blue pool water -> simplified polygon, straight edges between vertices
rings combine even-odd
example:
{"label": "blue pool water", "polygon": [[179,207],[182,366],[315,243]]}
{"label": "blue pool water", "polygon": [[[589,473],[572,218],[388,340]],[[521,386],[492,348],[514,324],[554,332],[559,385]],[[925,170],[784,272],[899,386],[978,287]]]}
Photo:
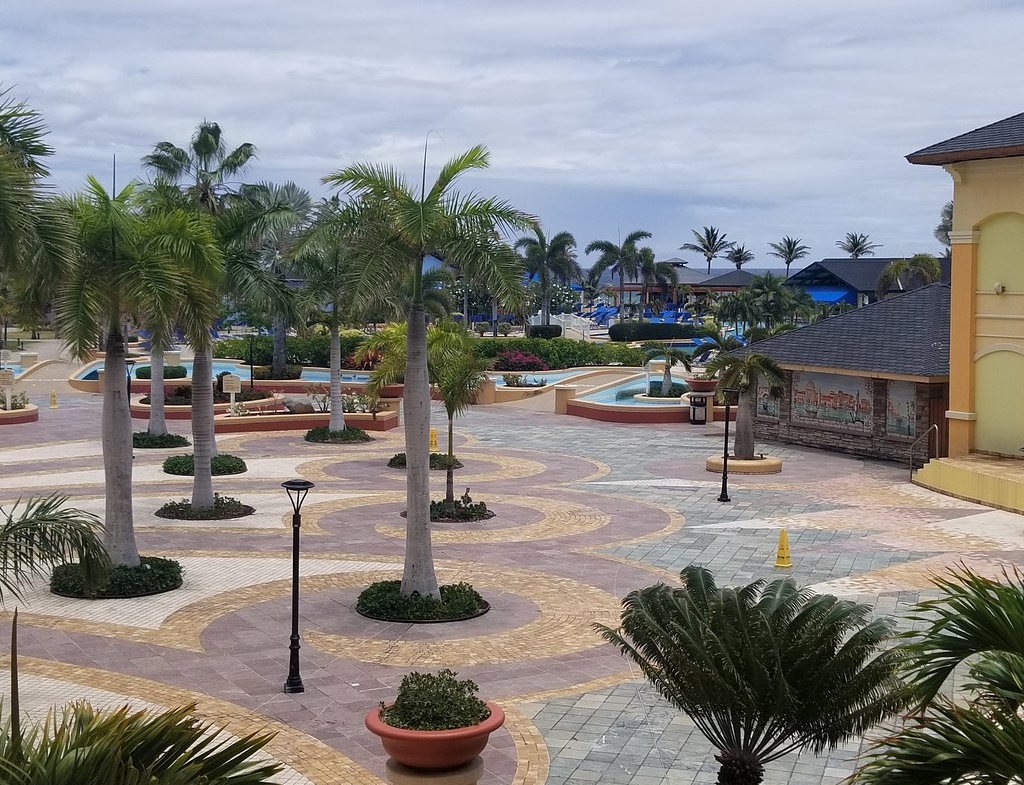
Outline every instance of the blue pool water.
{"label": "blue pool water", "polygon": [[[215,378],[219,373],[226,372],[233,373],[241,376],[243,380],[248,379],[249,369],[247,365],[242,365],[229,361],[220,361],[214,360],[212,368],[212,374]],[[323,370],[303,369],[301,381],[329,384],[330,379],[329,371]],[[342,383],[360,383],[369,381],[369,374],[361,373],[343,373],[341,379]],[[98,372],[94,369],[78,377],[84,380],[94,380],[98,378]],[[193,362],[185,361],[180,364],[186,367],[188,376],[191,377]],[[143,362],[139,367],[147,366]],[[175,380],[166,380],[170,383]]]}
{"label": "blue pool water", "polygon": [[[549,371],[526,373],[520,373],[530,385],[536,385],[543,381],[547,384],[556,384],[568,378],[589,372],[585,370],[576,369],[568,371]],[[504,386],[504,381],[502,377],[502,372],[494,372],[497,386]]]}
{"label": "blue pool water", "polygon": [[[637,400],[632,396],[645,393],[645,378],[641,378],[620,383],[602,390],[577,396],[582,400],[606,404],[647,406],[656,405],[664,405],[677,406],[681,405],[678,398],[660,399],[649,401]],[[657,380],[652,376],[652,381],[660,381],[660,375]]]}
{"label": "blue pool water", "polygon": [[5,363],[2,366],[4,370],[12,370],[14,373],[16,378],[22,374],[24,370],[19,364]]}

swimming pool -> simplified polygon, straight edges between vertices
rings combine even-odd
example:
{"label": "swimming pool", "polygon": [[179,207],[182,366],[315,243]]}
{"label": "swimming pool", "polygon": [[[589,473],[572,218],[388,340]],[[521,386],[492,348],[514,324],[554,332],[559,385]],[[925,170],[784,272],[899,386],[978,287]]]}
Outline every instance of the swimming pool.
{"label": "swimming pool", "polygon": [[[214,360],[212,367],[212,374],[215,378],[219,373],[227,372],[239,375],[244,379],[248,379],[249,367],[233,361]],[[301,377],[298,381],[329,384],[330,380],[329,370],[304,368]],[[366,383],[369,379],[369,374],[361,373],[343,373],[341,377],[342,383]],[[75,377],[82,380],[96,380],[98,376],[98,368],[94,368]],[[191,379],[193,362],[189,361],[179,363],[187,369],[187,375]],[[135,371],[142,367],[148,367],[149,363],[141,363],[136,367]],[[174,379],[167,379],[168,384]],[[138,377],[133,374],[133,379]]]}
{"label": "swimming pool", "polygon": [[[579,400],[595,403],[634,406],[681,406],[679,398],[638,400],[633,396],[645,393],[645,378],[639,378],[625,381],[606,388],[578,396]],[[660,383],[660,374],[658,378],[652,376],[651,383]]]}
{"label": "swimming pool", "polygon": [[24,372],[24,368],[20,364],[8,363],[4,363],[2,367],[3,370],[12,370],[16,378],[20,376]]}
{"label": "swimming pool", "polygon": [[539,386],[542,381],[545,384],[556,384],[569,378],[590,372],[586,369],[573,369],[574,370],[526,372],[511,372],[513,371],[502,372],[496,371],[492,375],[495,379],[497,386],[505,386],[503,378],[503,374],[507,373],[512,374],[517,373],[524,377],[525,381],[532,386]]}

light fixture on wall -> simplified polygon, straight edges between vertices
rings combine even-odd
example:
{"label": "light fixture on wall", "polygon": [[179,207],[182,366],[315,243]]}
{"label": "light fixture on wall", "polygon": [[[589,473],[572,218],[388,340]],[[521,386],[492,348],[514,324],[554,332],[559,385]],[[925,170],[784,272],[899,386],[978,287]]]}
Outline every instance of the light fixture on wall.
{"label": "light fixture on wall", "polygon": [[1005,285],[1000,282],[995,282],[993,289],[995,294],[1000,295],[1006,291]]}

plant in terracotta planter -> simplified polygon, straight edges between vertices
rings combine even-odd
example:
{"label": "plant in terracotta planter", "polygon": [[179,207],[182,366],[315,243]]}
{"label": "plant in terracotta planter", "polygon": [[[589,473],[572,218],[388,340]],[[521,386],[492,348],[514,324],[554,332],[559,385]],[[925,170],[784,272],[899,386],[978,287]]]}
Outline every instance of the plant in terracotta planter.
{"label": "plant in terracotta planter", "polygon": [[715,392],[720,380],[717,377],[713,372],[705,372],[686,377],[687,384],[692,392],[704,393]]}
{"label": "plant in terracotta planter", "polygon": [[477,698],[478,686],[470,680],[458,680],[456,672],[446,669],[435,674],[409,673],[402,679],[395,702],[389,705],[383,703],[367,715],[365,722],[367,728],[381,739],[385,751],[400,763],[413,768],[435,770],[455,768],[473,760],[486,746],[490,734],[504,723],[504,712],[495,704]]}

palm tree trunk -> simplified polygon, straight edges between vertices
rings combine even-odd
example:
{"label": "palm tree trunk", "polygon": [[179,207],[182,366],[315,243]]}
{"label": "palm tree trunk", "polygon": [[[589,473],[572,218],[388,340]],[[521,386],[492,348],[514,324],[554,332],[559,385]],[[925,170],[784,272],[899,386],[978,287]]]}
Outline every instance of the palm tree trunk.
{"label": "palm tree trunk", "polygon": [[274,319],[273,351],[271,373],[271,378],[279,379],[283,378],[286,361],[286,354],[287,322],[283,317],[277,315]]}
{"label": "palm tree trunk", "polygon": [[619,275],[620,280],[619,289],[619,311],[617,315],[622,322],[625,309],[624,286],[624,272],[620,270]]}
{"label": "palm tree trunk", "polygon": [[785,263],[785,267],[786,271],[785,275],[786,279],[788,279],[790,275],[790,269],[791,261],[786,259]]}
{"label": "palm tree trunk", "polygon": [[644,312],[646,308],[648,293],[648,288],[646,284],[642,285],[641,300],[638,310],[638,321],[642,323],[644,319]]}
{"label": "palm tree trunk", "polygon": [[706,257],[707,261],[707,272],[709,276],[711,274],[712,256],[708,256]]}
{"label": "palm tree trunk", "polygon": [[[339,431],[345,429],[345,424],[342,399],[341,374],[341,346],[339,322],[337,316],[333,316],[331,324],[330,365],[330,417],[329,428],[333,431]],[[337,314],[337,302],[333,313]]]}
{"label": "palm tree trunk", "polygon": [[103,541],[113,565],[139,566],[140,562],[133,527],[132,482],[133,458],[132,429],[128,400],[125,359],[126,345],[118,323],[114,318],[108,333],[105,348],[104,373],[104,390],[101,429],[105,484],[105,512]]}
{"label": "palm tree trunk", "polygon": [[453,466],[454,458],[453,431],[453,416],[448,416],[448,450],[447,454],[448,464],[446,470],[446,504],[450,507],[454,507],[454,470]]}
{"label": "palm tree trunk", "polygon": [[736,458],[750,460],[754,459],[754,442],[753,425],[756,408],[756,383],[751,389],[741,393],[738,400],[735,428],[734,454]]}
{"label": "palm tree trunk", "polygon": [[407,331],[407,357],[404,384],[403,410],[405,421],[405,436],[407,456],[407,525],[405,561],[401,589],[402,595],[407,597],[416,591],[422,596],[440,597],[432,554],[429,512],[429,456],[430,394],[427,369],[426,322],[423,303],[414,301],[410,309]]}
{"label": "palm tree trunk", "polygon": [[718,774],[717,785],[759,785],[763,780],[763,767],[757,759],[752,756],[747,756],[734,753],[722,752],[714,757],[721,764]]}
{"label": "palm tree trunk", "polygon": [[492,300],[492,321],[491,325],[492,329],[492,336],[497,338],[498,331],[499,303],[495,296]]}
{"label": "palm tree trunk", "polygon": [[148,428],[148,434],[155,436],[163,436],[168,434],[165,416],[164,373],[164,352],[163,347],[155,338],[150,353],[151,374],[150,393],[150,408]]}
{"label": "palm tree trunk", "polygon": [[464,286],[463,299],[463,307],[464,325],[467,330],[471,330],[471,326],[469,310],[469,286],[468,279],[464,278],[463,282]]}
{"label": "palm tree trunk", "polygon": [[206,348],[197,352],[193,360],[192,389],[192,431],[194,450],[194,472],[192,502],[192,509],[197,510],[213,509],[214,497],[211,467],[211,459],[216,453],[213,415],[212,348]]}

